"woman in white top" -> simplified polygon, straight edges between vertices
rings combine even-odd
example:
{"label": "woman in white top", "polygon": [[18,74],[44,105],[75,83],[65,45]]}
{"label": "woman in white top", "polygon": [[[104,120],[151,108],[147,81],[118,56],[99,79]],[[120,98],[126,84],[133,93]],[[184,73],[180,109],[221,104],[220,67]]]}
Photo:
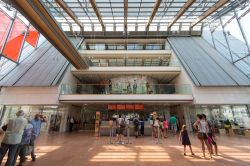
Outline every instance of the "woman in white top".
{"label": "woman in white top", "polygon": [[160,125],[159,117],[158,117],[153,121],[153,125],[154,137],[157,138],[159,133],[158,132]]}
{"label": "woman in white top", "polygon": [[200,141],[202,146],[203,156],[205,159],[205,143],[206,145],[210,155],[210,159],[211,157],[212,159],[211,148],[207,140],[208,138],[208,125],[206,121],[203,117],[202,115],[198,114],[197,116],[197,120],[194,124],[194,127],[197,131],[198,129],[198,138]]}

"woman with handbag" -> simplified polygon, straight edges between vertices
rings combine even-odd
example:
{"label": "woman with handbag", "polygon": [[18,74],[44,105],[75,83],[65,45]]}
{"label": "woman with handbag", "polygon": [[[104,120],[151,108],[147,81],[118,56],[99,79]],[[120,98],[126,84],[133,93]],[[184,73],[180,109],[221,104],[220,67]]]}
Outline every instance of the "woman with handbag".
{"label": "woman with handbag", "polygon": [[208,125],[206,121],[202,115],[198,114],[197,116],[197,120],[194,124],[194,127],[197,131],[198,129],[198,138],[200,141],[202,146],[203,158],[205,158],[205,143],[206,145],[206,146],[209,152],[210,156],[210,158],[212,158],[211,147],[208,142]]}

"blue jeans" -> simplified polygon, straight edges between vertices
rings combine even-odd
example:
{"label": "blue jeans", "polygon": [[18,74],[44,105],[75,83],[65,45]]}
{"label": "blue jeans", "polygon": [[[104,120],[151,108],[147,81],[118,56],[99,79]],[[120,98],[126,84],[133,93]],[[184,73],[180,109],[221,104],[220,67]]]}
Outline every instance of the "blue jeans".
{"label": "blue jeans", "polygon": [[2,163],[2,161],[4,157],[8,150],[9,150],[8,154],[8,158],[6,163],[5,166],[10,166],[15,165],[16,160],[15,162],[14,160],[15,158],[15,155],[19,146],[19,144],[9,144],[1,143],[0,154],[0,166]]}

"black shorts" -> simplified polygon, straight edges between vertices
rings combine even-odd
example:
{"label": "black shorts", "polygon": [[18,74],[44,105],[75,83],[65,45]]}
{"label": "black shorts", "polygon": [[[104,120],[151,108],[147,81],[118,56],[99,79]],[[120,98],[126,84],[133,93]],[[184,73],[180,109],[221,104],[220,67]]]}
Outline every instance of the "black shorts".
{"label": "black shorts", "polygon": [[207,140],[208,138],[206,134],[207,133],[203,133],[199,132],[197,136],[198,136],[198,139],[203,140]]}
{"label": "black shorts", "polygon": [[118,130],[117,129],[119,136],[121,133],[122,135],[125,129],[124,127],[119,127]]}

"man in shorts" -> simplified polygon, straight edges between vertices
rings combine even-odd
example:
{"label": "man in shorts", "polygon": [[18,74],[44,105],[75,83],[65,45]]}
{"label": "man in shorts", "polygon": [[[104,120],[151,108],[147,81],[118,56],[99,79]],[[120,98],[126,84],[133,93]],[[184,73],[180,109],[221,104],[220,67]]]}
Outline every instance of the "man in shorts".
{"label": "man in shorts", "polygon": [[170,118],[169,123],[170,121],[171,130],[172,130],[175,135],[177,131],[177,117],[176,119],[175,115],[172,115]]}
{"label": "man in shorts", "polygon": [[117,127],[118,141],[117,143],[122,144],[124,144],[123,139],[124,135],[123,137],[123,133],[125,129],[125,126],[126,128],[124,117],[123,119],[121,115],[119,115],[119,117],[117,119]]}

